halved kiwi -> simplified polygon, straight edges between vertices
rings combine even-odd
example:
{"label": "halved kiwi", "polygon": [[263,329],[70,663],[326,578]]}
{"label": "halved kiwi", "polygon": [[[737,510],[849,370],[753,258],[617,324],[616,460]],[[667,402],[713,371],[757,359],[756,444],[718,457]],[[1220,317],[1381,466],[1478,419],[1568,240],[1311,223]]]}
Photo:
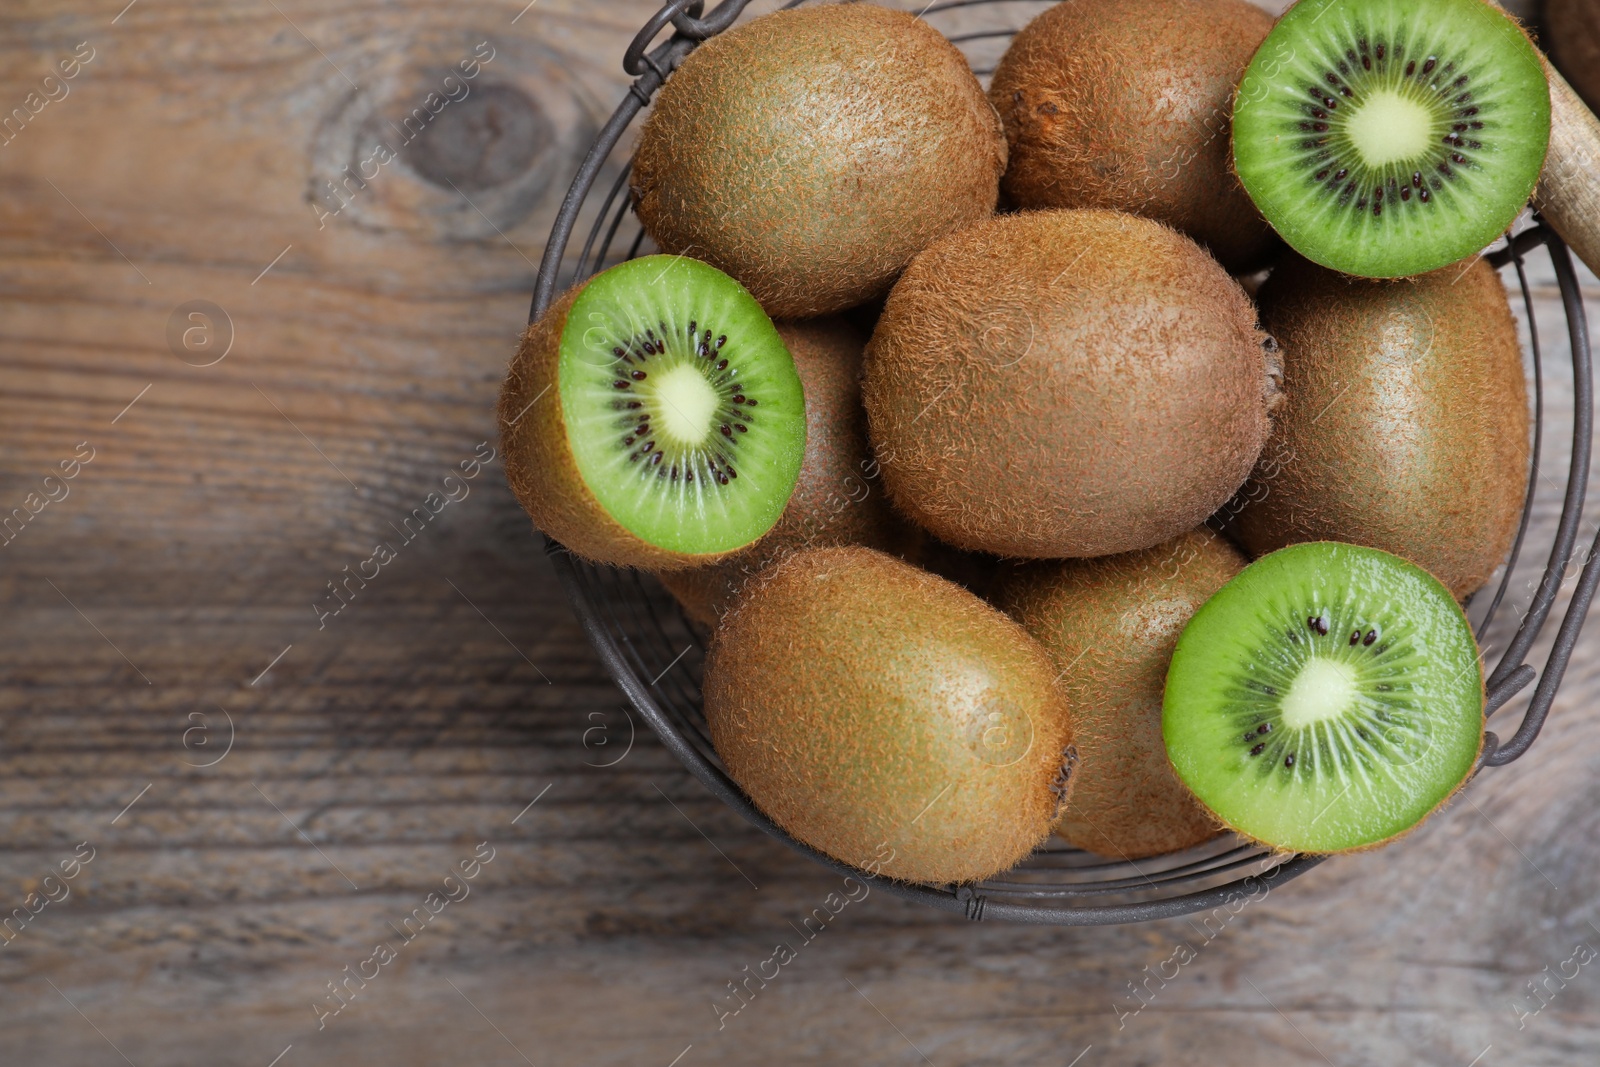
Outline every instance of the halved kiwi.
{"label": "halved kiwi", "polygon": [[616,266],[568,292],[526,333],[501,391],[499,409],[510,485],[537,525],[576,554],[595,561],[667,570],[713,561],[756,541],[777,522],[794,488],[805,448],[804,394],[791,357],[765,311],[741,285],[713,267],[686,257],[649,256]]}
{"label": "halved kiwi", "polygon": [[1233,120],[1234,160],[1245,188],[1272,226],[1302,255],[1332,269],[1369,278],[1420,274],[1475,255],[1503,233],[1526,205],[1543,168],[1551,128],[1548,80],[1535,49],[1515,21],[1482,0],[1301,0],[1279,22],[1252,60],[1236,95]]}
{"label": "halved kiwi", "polygon": [[1184,783],[1227,827],[1278,849],[1319,853],[1351,851],[1382,843],[1413,828],[1444,802],[1471,775],[1483,742],[1485,695],[1479,652],[1466,620],[1450,592],[1424,570],[1385,552],[1332,541],[1286,547],[1253,563],[1209,600],[1183,630],[1167,674],[1162,730],[1171,763]]}

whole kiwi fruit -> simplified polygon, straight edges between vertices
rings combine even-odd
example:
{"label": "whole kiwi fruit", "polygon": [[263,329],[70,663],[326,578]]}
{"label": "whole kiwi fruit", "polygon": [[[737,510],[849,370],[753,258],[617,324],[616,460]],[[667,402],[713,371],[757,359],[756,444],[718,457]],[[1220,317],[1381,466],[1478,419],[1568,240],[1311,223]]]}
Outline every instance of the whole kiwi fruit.
{"label": "whole kiwi fruit", "polygon": [[902,880],[939,884],[976,881],[1012,867],[1048,836],[1070,782],[1065,763],[1072,730],[1048,654],[1021,626],[964,589],[885,554],[858,545],[797,551],[761,575],[722,619],[704,665],[704,708],[713,743],[730,774],[761,810],[795,838],[843,862]]}
{"label": "whole kiwi fruit", "polygon": [[1591,108],[1600,109],[1600,7],[1591,0],[1546,0],[1544,19],[1551,58]]}
{"label": "whole kiwi fruit", "polygon": [[1229,129],[1232,91],[1274,22],[1270,16],[1245,0],[1066,0],[1043,12],[1017,35],[995,71],[989,94],[1005,126],[1011,157],[1001,188],[1019,208],[1109,208],[1146,216],[1180,229],[1207,247],[1231,271],[1258,268],[1278,243],[1231,169]]}
{"label": "whole kiwi fruit", "polygon": [[802,548],[859,543],[889,551],[899,549],[911,533],[888,506],[876,461],[870,456],[860,395],[860,378],[865,335],[843,319],[834,317],[806,321],[774,323],[792,357],[804,390],[807,427],[805,453],[794,492],[777,524],[757,544],[709,566],[667,572],[658,577],[694,621],[712,627],[744,585],[775,561]]}
{"label": "whole kiwi fruit", "polygon": [[1336,540],[1382,549],[1422,566],[1460,598],[1480,587],[1503,561],[1514,537],[1527,489],[1530,421],[1518,334],[1500,277],[1483,260],[1401,281],[1354,280],[1294,256],[1274,273],[1259,294],[1264,325],[1281,344],[1286,402],[1259,464],[1232,508],[1231,532],[1253,556],[1303,541]]}
{"label": "whole kiwi fruit", "polygon": [[918,255],[893,289],[868,347],[863,393],[871,436],[893,505],[944,542],[969,551],[1024,557],[1086,557],[1144,549],[1193,528],[1229,499],[1249,473],[1265,440],[1276,387],[1254,308],[1237,283],[1193,241],[1159,223],[1113,211],[1060,210],[996,216],[942,240]]}
{"label": "whole kiwi fruit", "polygon": [[739,279],[775,318],[804,318],[838,311],[883,295],[912,255],[939,237],[993,212],[1007,149],[998,118],[960,52],[945,37],[911,14],[862,3],[823,4],[769,14],[712,38],[690,53],[659,92],[639,140],[631,180],[639,218],[663,252],[695,254]]}
{"label": "whole kiwi fruit", "polygon": [[1074,845],[1107,856],[1134,859],[1181,850],[1215,836],[1219,825],[1176,776],[1168,759],[1161,728],[1165,677],[1178,637],[1199,606],[1243,569],[1248,561],[1226,539],[1203,527],[1150,549],[1092,560],[1036,561],[1015,566],[1003,578],[993,598],[1048,649],[1057,663],[1073,723],[1077,761],[1071,798],[1057,824],[1057,832]]}

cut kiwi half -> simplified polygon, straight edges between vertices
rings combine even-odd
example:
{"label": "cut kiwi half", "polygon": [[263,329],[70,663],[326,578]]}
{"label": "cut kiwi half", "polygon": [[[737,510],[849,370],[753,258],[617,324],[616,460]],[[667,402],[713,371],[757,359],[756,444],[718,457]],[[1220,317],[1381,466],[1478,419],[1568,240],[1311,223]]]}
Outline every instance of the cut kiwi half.
{"label": "cut kiwi half", "polygon": [[1331,853],[1364,849],[1404,834],[1441,805],[1471,775],[1483,742],[1485,695],[1480,655],[1467,621],[1451,594],[1425,570],[1386,552],[1335,542],[1314,542],[1285,548],[1254,562],[1204,604],[1180,636],[1166,680],[1162,726],[1168,757],[1181,780],[1220,821],[1244,836],[1285,851]]}
{"label": "cut kiwi half", "polygon": [[761,305],[729,275],[687,257],[648,256],[613,267],[567,294],[528,330],[502,390],[500,406],[510,484],[539,527],[577,554],[596,561],[668,570],[712,561],[755,542],[778,521],[795,486],[803,456],[806,430],[803,390],[791,356]]}
{"label": "cut kiwi half", "polygon": [[1551,109],[1547,77],[1535,49],[1517,23],[1482,0],[1302,0],[1283,16],[1254,57],[1236,94],[1233,120],[1234,164],[1246,190],[1272,226],[1302,255],[1331,269],[1365,277],[1400,277],[1423,273],[1475,255],[1505,232],[1529,200],[1543,167],[1550,137]]}

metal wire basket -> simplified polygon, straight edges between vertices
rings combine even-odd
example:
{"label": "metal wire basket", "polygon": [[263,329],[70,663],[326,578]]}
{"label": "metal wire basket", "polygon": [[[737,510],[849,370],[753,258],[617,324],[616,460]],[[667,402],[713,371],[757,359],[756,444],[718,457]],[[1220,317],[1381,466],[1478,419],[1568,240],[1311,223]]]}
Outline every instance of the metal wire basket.
{"label": "metal wire basket", "polygon": [[[1136,862],[1107,860],[1053,839],[1008,874],[975,885],[925,886],[875,879],[881,890],[970,918],[1064,925],[1104,925],[1179,916],[1255,899],[1322,862],[1325,856],[1277,854],[1223,836],[1184,852]],[[1552,261],[1566,314],[1573,365],[1575,407],[1567,486],[1557,530],[1534,595],[1506,651],[1488,672],[1488,710],[1491,715],[1537,681],[1519,726],[1507,742],[1488,732],[1479,768],[1508,764],[1523,755],[1538,736],[1572,653],[1600,576],[1600,535],[1582,561],[1582,571],[1542,671],[1524,661],[1552,615],[1567,568],[1573,563],[1588,479],[1593,417],[1589,331],[1571,256],[1558,236],[1536,218],[1532,227],[1503,242],[1488,258],[1498,269],[1513,268],[1527,306],[1535,403],[1530,486],[1516,540],[1500,581],[1475,627],[1480,638],[1498,613],[1525,546],[1544,435],[1542,355],[1524,257],[1541,249]],[[861,878],[872,877],[797,842],[762,814],[730,779],[713,749],[701,711],[699,680],[704,649],[673,601],[652,578],[635,572],[590,566],[547,539],[546,546],[571,605],[606,667],[638,713],[697,779],[750,823],[826,867]],[[614,251],[630,213],[625,164],[596,209],[589,197],[623,135],[679,62],[700,42],[731,27],[751,0],[727,0],[703,15],[703,0],[670,0],[641,29],[624,53],[623,68],[636,79],[582,162],[553,226],[537,279],[529,321],[541,315],[561,288],[639,253],[647,238],[635,220],[625,254]],[[944,27],[952,41],[979,52],[1004,47],[1019,20],[1042,9],[1041,0],[947,0],[931,4],[919,14],[937,24],[941,15],[956,15],[964,24]],[[585,213],[591,220],[580,253],[563,279],[571,238]],[[971,25],[975,8],[984,9],[1013,28]],[[981,76],[991,72],[981,54],[973,69]],[[672,36],[651,47],[669,27]]]}

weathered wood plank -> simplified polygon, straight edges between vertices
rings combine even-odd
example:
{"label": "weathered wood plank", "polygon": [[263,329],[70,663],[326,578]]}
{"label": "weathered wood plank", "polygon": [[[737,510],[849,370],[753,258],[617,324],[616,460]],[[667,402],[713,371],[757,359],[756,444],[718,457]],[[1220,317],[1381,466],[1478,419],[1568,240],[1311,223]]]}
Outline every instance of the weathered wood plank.
{"label": "weathered wood plank", "polygon": [[[1586,1063],[1600,1035],[1600,985],[1586,966],[1536,1015],[1525,983],[1585,942],[1596,947],[1599,637],[1589,635],[1541,744],[1399,847],[1330,864],[1236,915],[1113,929],[1059,930],[973,925],[878,895],[848,907],[809,943],[794,928],[840,881],[756,833],[703,792],[647,732],[622,754],[628,729],[618,696],[586,644],[493,464],[324,629],[312,604],[493,431],[493,391],[525,311],[538,251],[577,154],[622,90],[620,51],[653,2],[554,0],[474,6],[152,3],[72,11],[29,0],[0,14],[0,102],[19,102],[55,60],[89,40],[96,57],[0,154],[1,515],[86,440],[95,457],[0,555],[0,914],[20,904],[81,841],[96,850],[61,901],[46,906],[0,948],[0,1057],[9,1063],[140,1064],[483,1063],[797,1063],[1188,1063],[1200,1048],[1231,1063]],[[502,86],[494,121],[537,147],[519,155],[453,102],[439,112],[479,162],[450,169],[460,151],[386,163],[321,229],[310,204],[339,167],[365,159],[374,124],[398,121],[484,40],[495,50],[474,84]],[[235,347],[209,368],[176,359],[166,336],[173,308],[203,298],[227,309]],[[483,841],[496,858],[409,943],[394,930]],[[398,954],[320,1031],[314,1005],[383,940]],[[800,955],[735,1016],[729,989],[781,941]],[[1571,376],[1548,362],[1550,433],[1571,426]],[[1562,489],[1561,466],[1540,487],[1533,538],[1548,537]],[[1542,334],[1561,334],[1548,271],[1535,278]],[[513,176],[496,188],[449,190],[439,177]],[[941,26],[978,28],[989,13],[963,11]],[[1180,941],[1196,956],[1170,976]],[[1520,571],[1508,609],[1527,601]]]}

